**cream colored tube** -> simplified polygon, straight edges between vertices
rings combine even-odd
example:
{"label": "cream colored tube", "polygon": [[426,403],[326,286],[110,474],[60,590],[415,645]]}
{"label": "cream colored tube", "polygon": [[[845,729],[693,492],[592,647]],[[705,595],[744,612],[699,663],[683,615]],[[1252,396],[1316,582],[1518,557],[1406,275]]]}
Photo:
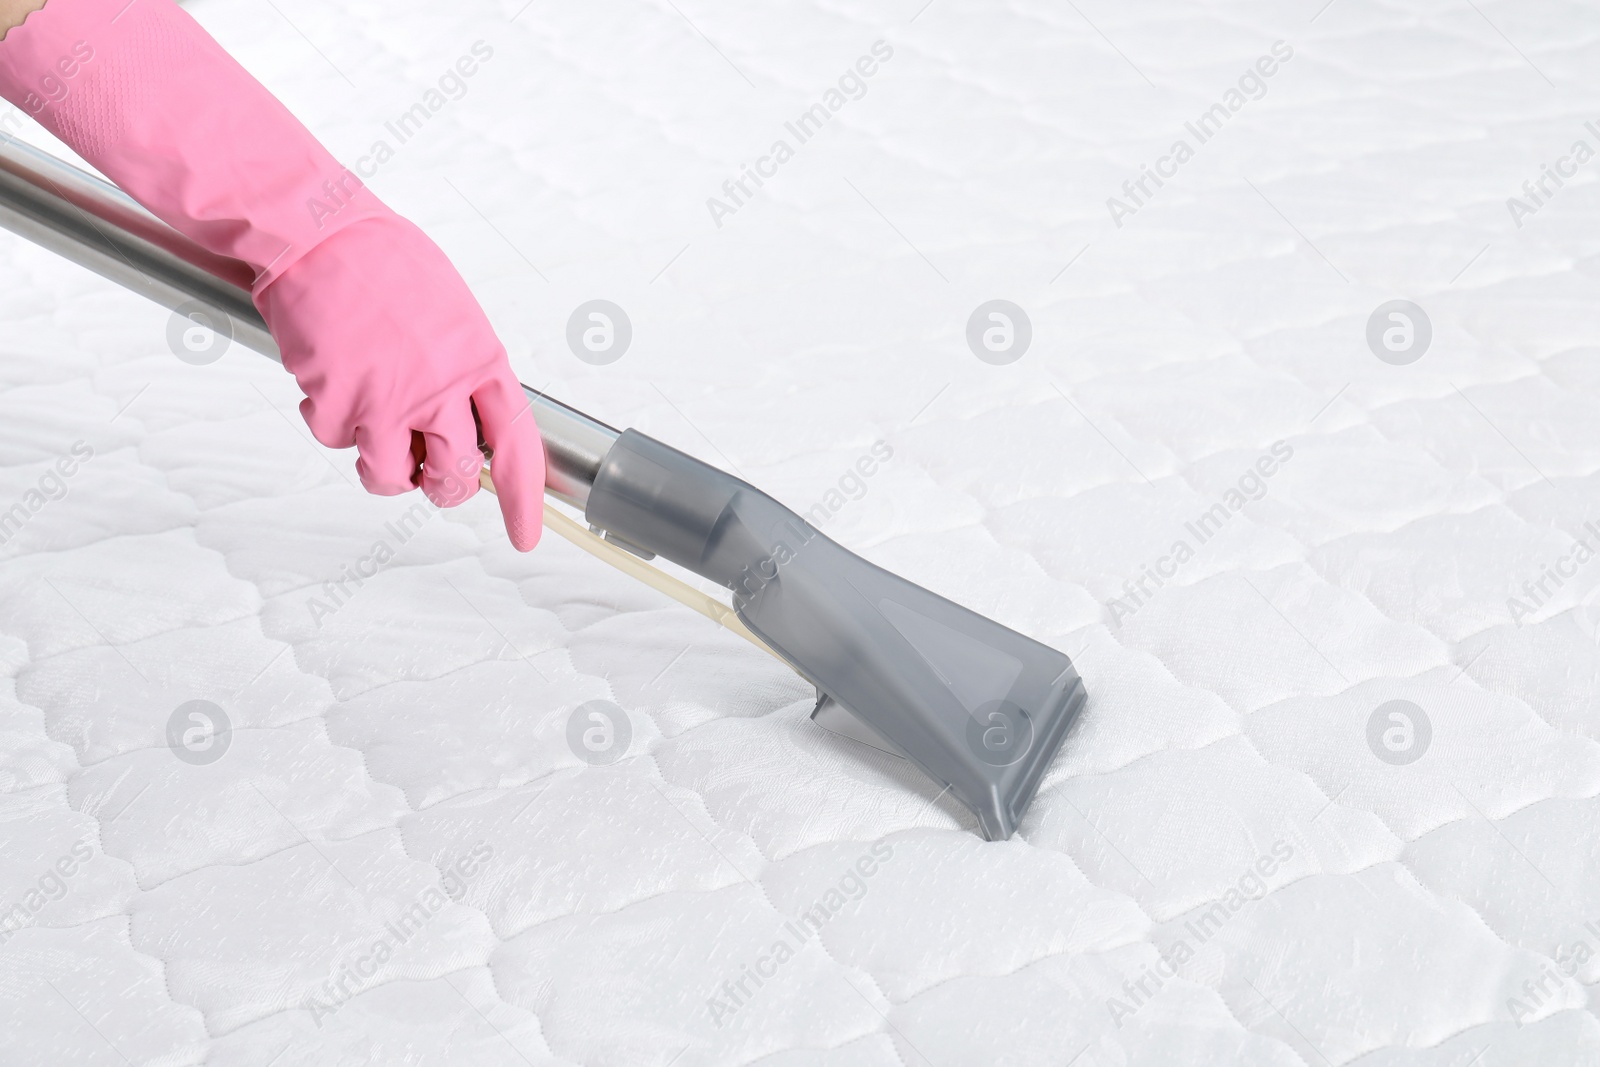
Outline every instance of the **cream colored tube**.
{"label": "cream colored tube", "polygon": [[[547,500],[544,504],[543,517],[546,529],[554,532],[590,554],[653,588],[743,638],[783,662],[776,654],[745,626],[730,606],[655,567],[631,553],[612,544],[572,519]],[[491,492],[495,491],[490,470],[485,468],[480,471],[480,485]]]}

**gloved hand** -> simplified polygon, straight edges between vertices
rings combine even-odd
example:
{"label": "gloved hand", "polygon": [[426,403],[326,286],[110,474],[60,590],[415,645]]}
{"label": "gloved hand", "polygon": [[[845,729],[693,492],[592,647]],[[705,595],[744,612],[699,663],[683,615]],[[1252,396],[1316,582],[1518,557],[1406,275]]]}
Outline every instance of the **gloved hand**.
{"label": "gloved hand", "polygon": [[0,95],[23,109],[153,213],[213,252],[239,259],[256,270],[252,295],[284,353],[284,362],[308,396],[301,409],[315,436],[329,447],[357,446],[362,484],[375,493],[397,493],[419,484],[437,504],[458,504],[476,491],[478,466],[472,404],[483,422],[508,533],[518,549],[532,548],[540,534],[544,457],[533,416],[483,312],[444,255],[416,227],[397,216],[330,155],[298,121],[171,0],[51,0],[0,40]]}
{"label": "gloved hand", "polygon": [[482,460],[472,411],[475,406],[493,456],[496,487],[510,540],[520,550],[532,549],[540,536],[545,457],[526,398],[483,311],[440,249],[410,222],[391,214],[359,221],[321,243],[258,293],[256,301],[282,351],[283,361],[307,396],[300,409],[315,438],[331,448],[358,447],[357,471],[369,492],[392,496],[420,485],[435,504],[452,507],[476,493]]}

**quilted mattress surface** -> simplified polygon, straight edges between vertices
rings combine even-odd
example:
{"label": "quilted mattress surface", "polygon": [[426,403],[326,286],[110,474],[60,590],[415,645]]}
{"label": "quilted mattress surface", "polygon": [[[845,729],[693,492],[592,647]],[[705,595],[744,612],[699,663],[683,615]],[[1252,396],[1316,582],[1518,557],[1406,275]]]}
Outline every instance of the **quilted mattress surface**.
{"label": "quilted mattress surface", "polygon": [[[986,844],[968,813],[902,762],[814,726],[812,690],[755,648],[558,539],[518,556],[487,495],[446,514],[360,492],[349,455],[313,444],[282,369],[236,345],[207,363],[162,309],[8,235],[0,236],[0,512],[18,505],[0,559],[0,1063],[286,1066],[305,1064],[872,1065],[1479,1065],[1600,1063],[1600,718],[1600,430],[1595,297],[1600,264],[1600,22],[1574,0],[899,1],[370,3],[196,1],[188,8],[380,193],[444,245],[489,310],[522,378],[617,426],[634,426],[758,483],[862,555],[1072,655],[1090,698],[1014,839]],[[574,312],[610,300],[610,326]]]}

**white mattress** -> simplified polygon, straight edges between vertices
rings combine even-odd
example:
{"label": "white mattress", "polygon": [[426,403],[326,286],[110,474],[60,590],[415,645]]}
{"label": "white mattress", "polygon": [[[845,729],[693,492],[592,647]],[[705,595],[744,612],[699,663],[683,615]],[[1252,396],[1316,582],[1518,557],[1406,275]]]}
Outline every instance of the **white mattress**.
{"label": "white mattress", "polygon": [[[494,55],[371,182],[444,244],[491,312],[526,382],[736,470],[800,510],[814,505],[881,439],[894,454],[824,528],[871,559],[1070,653],[1091,698],[1015,839],[985,844],[966,812],[902,764],[810,724],[812,691],[761,653],[553,537],[527,557],[508,548],[490,498],[428,521],[392,563],[319,627],[306,605],[412,503],[361,494],[348,456],[313,446],[281,369],[239,348],[209,367],[180,363],[165,347],[166,313],[6,235],[0,244],[0,509],[20,500],[78,440],[94,455],[0,552],[0,904],[27,916],[0,948],[0,1062],[169,1064],[1052,1064],[1495,1065],[1600,1063],[1600,751],[1595,698],[1598,564],[1573,568],[1527,618],[1508,605],[1600,517],[1595,307],[1600,211],[1592,162],[1518,227],[1505,202],[1586,133],[1599,46],[1591,10],[1574,3],[1109,3],[651,3],[387,5],[198,1],[190,9],[347,159],[358,157],[479,39]],[[894,56],[720,228],[706,205],[880,39]],[[1281,39],[1294,56],[1119,227],[1107,205]],[[1280,440],[1293,455],[1130,615],[1112,604]],[[626,308],[635,340],[619,362],[592,367],[566,349],[567,315],[594,297]],[[1026,308],[1035,339],[1019,362],[992,367],[966,348],[967,316],[997,297]],[[1380,362],[1364,338],[1374,308],[1403,297],[1427,310],[1432,348],[1407,367]],[[568,714],[599,698],[630,715],[630,758],[590,768],[566,744]],[[167,747],[168,717],[187,700],[216,702],[236,728],[223,759],[196,767]],[[1368,720],[1392,699],[1424,709],[1432,738],[1420,760],[1393,766],[1368,746]],[[464,860],[474,874],[439,898],[441,873]],[[821,932],[798,938],[789,924],[821,904]],[[427,921],[401,938],[393,925],[420,901]]]}

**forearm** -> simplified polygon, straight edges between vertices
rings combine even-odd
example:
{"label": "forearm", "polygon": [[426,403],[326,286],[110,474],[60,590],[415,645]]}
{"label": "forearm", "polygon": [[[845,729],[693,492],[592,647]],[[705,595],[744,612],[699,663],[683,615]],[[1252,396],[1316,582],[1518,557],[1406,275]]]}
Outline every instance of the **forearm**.
{"label": "forearm", "polygon": [[252,294],[279,347],[283,362],[308,395],[300,408],[317,439],[331,448],[359,447],[358,473],[370,491],[390,495],[421,486],[438,505],[456,505],[475,491],[482,462],[475,413],[493,455],[500,502],[513,544],[526,551],[539,539],[545,459],[525,396],[489,321],[448,259],[420,230],[391,211],[173,0],[0,0],[0,14],[10,19],[0,50],[0,97],[19,107],[147,209],[208,250],[240,261],[256,270]]}
{"label": "forearm", "polygon": [[[387,214],[386,209],[260,84],[171,0],[53,0],[10,30],[0,47],[0,95],[32,117],[152,212],[206,248],[254,267],[258,292],[324,240],[359,219]],[[34,0],[0,0],[0,4],[25,5]]]}
{"label": "forearm", "polygon": [[3,39],[7,31],[20,24],[31,13],[43,7],[46,0],[0,0],[0,39]]}

